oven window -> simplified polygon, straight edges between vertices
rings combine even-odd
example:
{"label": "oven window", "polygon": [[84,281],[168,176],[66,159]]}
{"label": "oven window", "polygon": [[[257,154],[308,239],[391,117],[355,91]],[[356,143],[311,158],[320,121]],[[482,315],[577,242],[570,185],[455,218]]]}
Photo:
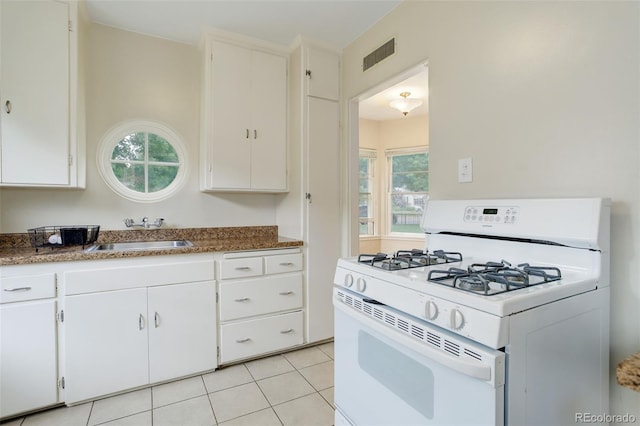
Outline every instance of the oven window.
{"label": "oven window", "polygon": [[428,419],[432,419],[434,415],[434,376],[430,369],[366,332],[361,330],[358,334],[358,361],[360,368]]}

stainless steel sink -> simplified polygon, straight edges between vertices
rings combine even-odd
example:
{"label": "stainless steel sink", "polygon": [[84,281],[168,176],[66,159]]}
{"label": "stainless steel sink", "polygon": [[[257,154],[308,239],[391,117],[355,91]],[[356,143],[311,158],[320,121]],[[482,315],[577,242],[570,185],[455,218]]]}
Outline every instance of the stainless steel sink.
{"label": "stainless steel sink", "polygon": [[164,241],[137,241],[113,243],[97,244],[90,247],[85,250],[86,252],[103,251],[136,251],[155,250],[172,249],[184,247],[192,247],[193,243],[187,240],[166,240]]}

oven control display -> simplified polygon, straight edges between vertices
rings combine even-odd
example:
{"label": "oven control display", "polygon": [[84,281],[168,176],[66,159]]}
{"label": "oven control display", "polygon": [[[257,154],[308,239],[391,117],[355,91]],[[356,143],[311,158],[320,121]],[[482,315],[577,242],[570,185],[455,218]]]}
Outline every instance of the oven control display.
{"label": "oven control display", "polygon": [[519,207],[513,206],[502,206],[498,207],[480,206],[466,206],[464,214],[464,221],[472,223],[495,224],[513,224],[518,221],[519,211]]}

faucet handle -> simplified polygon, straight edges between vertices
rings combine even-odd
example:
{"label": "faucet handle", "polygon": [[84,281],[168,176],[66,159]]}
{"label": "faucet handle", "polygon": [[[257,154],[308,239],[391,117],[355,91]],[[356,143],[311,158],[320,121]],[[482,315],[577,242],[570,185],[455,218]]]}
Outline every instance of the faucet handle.
{"label": "faucet handle", "polygon": [[128,227],[130,227],[134,225],[134,223],[133,219],[129,218],[125,218],[124,221],[125,225]]}
{"label": "faucet handle", "polygon": [[163,218],[156,218],[155,222],[154,223],[155,226],[160,227],[162,226],[165,219]]}

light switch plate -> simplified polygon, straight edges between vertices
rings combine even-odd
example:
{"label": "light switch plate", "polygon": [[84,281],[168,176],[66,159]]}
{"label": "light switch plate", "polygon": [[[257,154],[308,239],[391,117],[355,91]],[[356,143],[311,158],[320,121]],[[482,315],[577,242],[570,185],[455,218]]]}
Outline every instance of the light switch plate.
{"label": "light switch plate", "polygon": [[473,178],[473,174],[472,159],[470,158],[458,159],[458,183],[465,183],[472,182]]}

